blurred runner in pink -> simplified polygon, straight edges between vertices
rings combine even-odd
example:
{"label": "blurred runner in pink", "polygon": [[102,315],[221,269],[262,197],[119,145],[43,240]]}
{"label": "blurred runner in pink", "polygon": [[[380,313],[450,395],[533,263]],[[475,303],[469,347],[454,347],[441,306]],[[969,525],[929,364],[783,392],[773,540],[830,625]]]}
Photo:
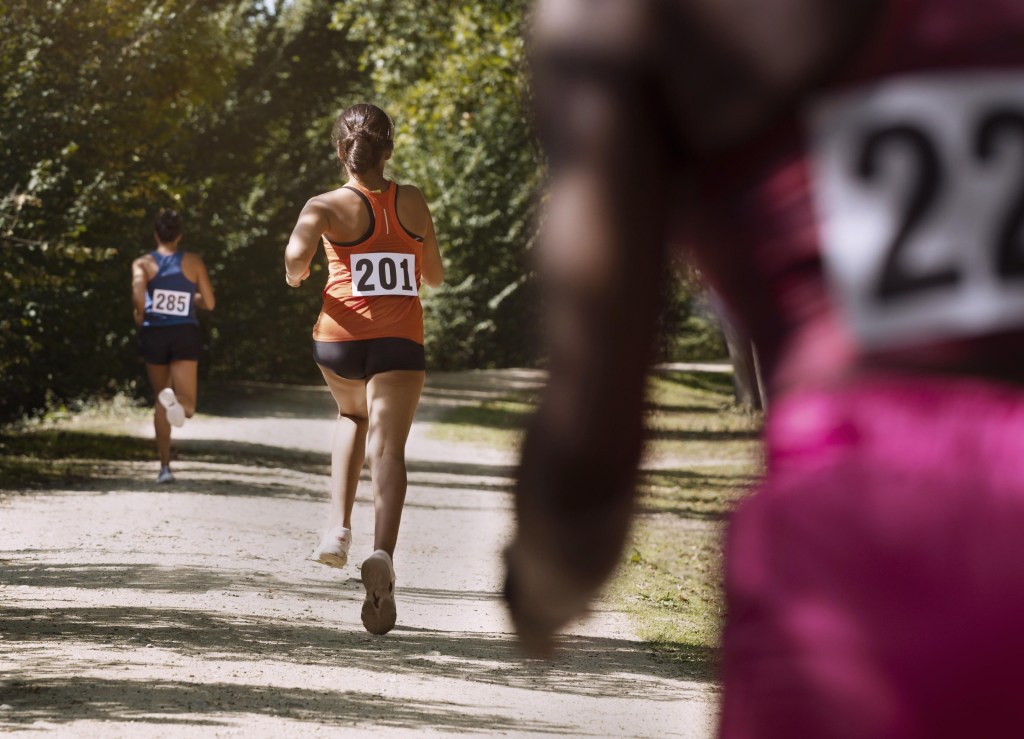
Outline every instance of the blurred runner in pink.
{"label": "blurred runner in pink", "polygon": [[653,355],[661,289],[676,245],[684,243],[759,351],[769,394],[766,482],[737,511],[728,534],[723,737],[919,737],[1018,736],[1024,721],[1016,676],[1024,651],[1024,488],[1024,4],[1017,0],[609,0],[551,0],[538,4],[531,48],[537,122],[552,168],[550,200],[538,251],[550,360],[550,383],[525,440],[517,490],[518,531],[508,551],[507,598],[523,643],[536,653],[549,651],[553,632],[581,613],[618,562],[628,526],[641,447],[645,377]]}
{"label": "blurred runner in pink", "polygon": [[734,515],[729,537],[726,580],[729,611],[725,641],[723,735],[727,737],[914,737],[945,738],[1016,736],[1024,723],[1024,704],[1019,697],[1024,651],[1020,630],[1024,617],[1024,397],[1018,390],[973,380],[873,377],[838,390],[789,394],[774,407],[765,435],[770,456],[768,480]]}

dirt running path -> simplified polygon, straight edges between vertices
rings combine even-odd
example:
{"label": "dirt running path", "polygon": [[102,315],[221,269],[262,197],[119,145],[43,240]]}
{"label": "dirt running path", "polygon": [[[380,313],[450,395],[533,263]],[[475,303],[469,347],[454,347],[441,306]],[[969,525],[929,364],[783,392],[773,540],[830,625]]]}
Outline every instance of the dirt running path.
{"label": "dirt running path", "polygon": [[[524,660],[517,651],[500,599],[500,553],[510,533],[510,455],[473,445],[442,443],[429,438],[429,424],[443,406],[498,396],[511,386],[531,387],[539,377],[525,371],[432,376],[409,446],[410,489],[396,561],[399,624],[391,634],[378,638],[365,633],[359,619],[362,590],[355,565],[371,551],[372,506],[365,476],[354,516],[355,540],[350,565],[340,572],[307,561],[323,516],[332,423],[332,403],[322,388],[248,388],[248,397],[202,398],[202,412],[178,434],[183,451],[174,486],[153,485],[154,464],[123,464],[87,486],[0,496],[0,730],[79,736],[236,736],[435,735],[709,737],[714,730],[718,691],[710,684],[673,679],[632,635],[623,615],[605,610],[569,630],[560,659],[552,663]],[[215,449],[223,458],[215,462],[188,462],[190,450]],[[133,422],[132,432],[148,437],[148,427]]]}

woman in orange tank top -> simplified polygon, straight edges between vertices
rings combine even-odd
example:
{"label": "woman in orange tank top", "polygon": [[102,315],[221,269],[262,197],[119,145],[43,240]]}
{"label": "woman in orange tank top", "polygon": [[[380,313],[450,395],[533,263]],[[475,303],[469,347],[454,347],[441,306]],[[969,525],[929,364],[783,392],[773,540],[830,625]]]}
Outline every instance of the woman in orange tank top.
{"label": "woman in orange tank top", "polygon": [[360,566],[366,596],[362,611],[362,623],[372,633],[385,634],[396,622],[393,558],[406,491],[405,445],[425,379],[422,307],[418,296],[421,282],[435,288],[443,281],[443,267],[430,213],[419,189],[385,179],[384,168],[393,151],[393,125],[387,114],[375,105],[359,104],[345,110],[334,125],[333,139],[350,179],[344,187],[311,198],[302,210],[285,251],[286,282],[296,288],[310,275],[309,266],[322,240],[330,265],[322,309],[313,331],[315,358],[339,410],[332,456],[331,505],[327,529],[313,555],[315,560],[333,567],[344,567],[352,540],[351,519],[360,472],[365,459],[369,460],[375,503],[374,551]]}

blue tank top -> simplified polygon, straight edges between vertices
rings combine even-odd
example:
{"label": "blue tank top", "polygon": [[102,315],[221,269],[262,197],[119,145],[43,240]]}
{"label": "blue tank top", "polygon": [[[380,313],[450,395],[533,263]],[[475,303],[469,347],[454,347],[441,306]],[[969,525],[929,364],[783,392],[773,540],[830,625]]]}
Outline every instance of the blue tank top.
{"label": "blue tank top", "polygon": [[187,324],[198,324],[196,317],[195,297],[197,285],[183,274],[182,267],[183,251],[165,256],[153,250],[151,254],[158,267],[158,273],[147,283],[147,288],[143,326],[150,327],[169,326]]}

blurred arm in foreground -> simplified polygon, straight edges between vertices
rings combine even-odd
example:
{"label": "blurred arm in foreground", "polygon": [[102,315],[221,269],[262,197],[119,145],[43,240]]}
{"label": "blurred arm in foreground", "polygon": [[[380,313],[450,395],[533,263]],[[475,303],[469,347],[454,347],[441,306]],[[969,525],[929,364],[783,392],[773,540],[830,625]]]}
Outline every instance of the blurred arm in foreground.
{"label": "blurred arm in foreground", "polygon": [[507,554],[506,595],[518,633],[529,653],[548,654],[554,632],[582,613],[619,560],[631,516],[636,470],[642,446],[645,377],[652,358],[662,280],[668,279],[670,242],[677,240],[691,202],[688,175],[700,158],[744,139],[787,104],[830,64],[878,3],[773,0],[760,4],[756,18],[742,2],[599,0],[553,0],[537,6],[531,59],[538,126],[551,166],[550,200],[538,250],[550,381],[525,439],[517,489],[518,530]]}

